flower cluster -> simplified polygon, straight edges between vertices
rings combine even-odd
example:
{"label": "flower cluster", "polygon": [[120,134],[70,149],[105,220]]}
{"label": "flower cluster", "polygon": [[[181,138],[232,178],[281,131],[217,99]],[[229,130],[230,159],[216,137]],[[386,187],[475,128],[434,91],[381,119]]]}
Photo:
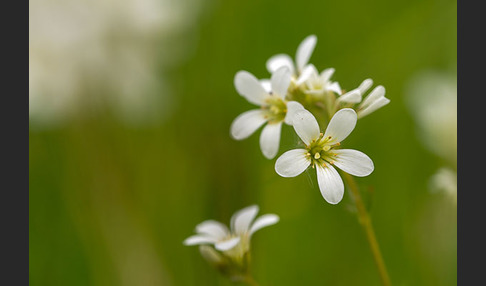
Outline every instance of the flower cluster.
{"label": "flower cluster", "polygon": [[[385,88],[379,84],[367,96],[363,97],[373,84],[372,79],[365,79],[358,87],[344,93],[338,82],[331,80],[335,68],[328,68],[320,72],[309,61],[317,42],[316,36],[310,35],[304,39],[297,49],[295,61],[287,54],[278,54],[272,57],[266,62],[266,66],[271,75],[270,79],[258,79],[248,71],[238,71],[235,76],[234,83],[237,92],[259,108],[244,112],[234,119],[230,128],[231,136],[238,141],[247,138],[265,124],[260,136],[260,147],[264,156],[268,159],[272,159],[278,154],[282,123],[292,126],[306,147],[285,152],[276,160],[275,171],[283,177],[293,177],[299,175],[311,166],[316,169],[319,188],[325,200],[332,204],[337,204],[343,199],[344,185],[342,180],[334,166],[354,176],[367,176],[375,170],[372,160],[362,152],[349,149],[340,149],[341,142],[348,136],[355,127],[358,120],[382,107],[391,101],[385,97]],[[325,132],[321,133],[317,118],[324,119],[328,125]]]}
{"label": "flower cluster", "polygon": [[195,230],[197,234],[190,237],[183,241],[185,245],[200,245],[200,251],[204,258],[222,272],[233,280],[243,280],[247,275],[249,262],[250,240],[254,233],[264,227],[272,225],[279,221],[279,217],[274,214],[265,214],[255,219],[260,207],[256,205],[252,205],[236,212],[231,218],[230,225],[230,230],[226,225],[214,220],[206,220],[196,226]]}
{"label": "flower cluster", "polygon": [[[278,154],[283,123],[292,127],[302,142],[302,147],[284,152],[275,162],[275,172],[283,177],[295,177],[311,167],[316,170],[319,188],[324,199],[331,204],[337,204],[342,200],[344,193],[344,184],[336,168],[351,175],[361,177],[371,174],[374,169],[373,161],[365,154],[357,150],[341,148],[341,142],[347,138],[354,129],[359,119],[370,114],[390,102],[385,96],[385,89],[382,85],[375,87],[363,100],[363,97],[373,84],[372,79],[366,79],[355,89],[345,92],[341,88],[338,82],[330,80],[335,70],[329,67],[320,72],[309,61],[317,41],[316,36],[310,35],[298,47],[294,63],[291,57],[285,54],[279,54],[272,57],[267,61],[266,66],[271,75],[269,79],[259,79],[247,71],[237,71],[234,80],[236,91],[248,101],[259,107],[243,113],[236,117],[230,126],[230,135],[237,140],[242,140],[250,136],[263,126],[259,142],[262,153],[268,159],[272,159]],[[232,216],[230,228],[219,222],[212,220],[205,221],[196,226],[196,234],[184,240],[184,245],[200,245],[201,255],[222,273],[235,281],[245,281],[251,285],[255,285],[249,273],[250,253],[250,239],[257,230],[279,222],[279,217],[274,214],[267,214],[255,219],[258,212],[258,206],[252,205],[237,212]],[[323,120],[327,127],[323,133],[317,119]]]}

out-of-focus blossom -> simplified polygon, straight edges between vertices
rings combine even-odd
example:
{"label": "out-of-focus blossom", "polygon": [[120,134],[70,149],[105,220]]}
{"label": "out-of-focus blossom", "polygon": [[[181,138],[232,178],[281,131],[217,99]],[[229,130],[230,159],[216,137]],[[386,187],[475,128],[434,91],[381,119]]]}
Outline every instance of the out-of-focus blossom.
{"label": "out-of-focus blossom", "polygon": [[456,164],[457,160],[457,79],[455,75],[433,71],[422,71],[413,77],[410,81],[406,91],[407,95],[407,103],[417,125],[418,138],[420,138],[425,147],[451,164]]}
{"label": "out-of-focus blossom", "polygon": [[195,26],[200,7],[199,0],[174,1],[164,0],[123,0],[114,2],[109,0],[72,0],[68,1],[56,0],[31,0],[29,4],[29,117],[35,126],[49,126],[63,123],[79,115],[90,115],[102,106],[107,106],[124,121],[131,123],[147,122],[153,119],[160,119],[169,111],[172,104],[171,90],[158,71],[163,71],[185,58],[189,51],[183,48],[189,46],[185,37],[182,43],[176,41],[177,36],[189,31]]}
{"label": "out-of-focus blossom", "polygon": [[417,136],[428,150],[440,157],[444,162],[444,166],[439,169],[431,178],[429,182],[430,191],[442,191],[450,196],[454,202],[457,200],[457,91],[457,77],[455,73],[451,73],[428,70],[420,72],[413,77],[410,81],[406,91],[407,98],[407,103],[416,123],[417,129]]}
{"label": "out-of-focus blossom", "polygon": [[431,191],[436,192],[442,192],[450,197],[453,202],[457,204],[457,172],[450,168],[446,167],[441,167],[437,172],[432,175],[429,181],[429,187]]}

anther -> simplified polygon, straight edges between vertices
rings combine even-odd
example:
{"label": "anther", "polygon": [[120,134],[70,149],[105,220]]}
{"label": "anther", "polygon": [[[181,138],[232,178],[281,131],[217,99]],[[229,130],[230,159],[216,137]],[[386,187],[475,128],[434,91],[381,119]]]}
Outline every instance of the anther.
{"label": "anther", "polygon": [[314,157],[316,160],[320,158],[320,156],[321,158],[320,153],[316,153],[315,152]]}
{"label": "anther", "polygon": [[328,151],[332,148],[330,147],[332,146],[326,145],[323,147],[323,151],[327,152]]}

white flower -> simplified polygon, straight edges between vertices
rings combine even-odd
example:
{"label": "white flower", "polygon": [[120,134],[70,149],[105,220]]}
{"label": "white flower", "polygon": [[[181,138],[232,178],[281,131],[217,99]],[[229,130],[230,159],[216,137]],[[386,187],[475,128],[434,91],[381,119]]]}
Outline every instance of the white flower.
{"label": "white flower", "polygon": [[237,140],[245,139],[255,132],[263,124],[268,123],[263,129],[260,138],[260,146],[263,154],[266,158],[270,159],[274,158],[278,151],[279,147],[282,122],[285,122],[290,125],[291,123],[289,119],[294,112],[304,109],[300,103],[294,101],[286,102],[285,97],[290,81],[290,70],[286,67],[282,67],[272,74],[269,85],[267,80],[259,80],[249,72],[245,71],[240,71],[236,73],[234,81],[235,87],[238,93],[243,96],[250,102],[261,107],[260,109],[254,109],[240,114],[232,123],[230,129],[231,136]]}
{"label": "white flower", "polygon": [[340,86],[338,82],[333,82],[329,80],[335,72],[335,68],[328,68],[319,73],[315,66],[310,63],[300,78],[296,82],[297,86],[303,84],[305,88],[305,92],[311,94],[317,95],[327,93],[325,92],[331,91],[341,96],[342,91]]}
{"label": "white flower", "polygon": [[186,245],[202,245],[211,244],[218,250],[223,252],[232,257],[241,257],[250,250],[250,240],[252,235],[258,230],[264,227],[272,225],[279,221],[279,217],[274,214],[266,214],[259,217],[255,220],[255,218],[259,210],[258,205],[252,205],[236,212],[231,218],[230,229],[220,222],[212,220],[207,220],[197,225],[195,231],[198,233],[186,239],[183,243]]}
{"label": "white flower", "polygon": [[381,85],[374,88],[364,100],[362,100],[362,97],[366,92],[373,84],[373,80],[367,79],[361,83],[359,87],[346,93],[342,95],[338,98],[337,103],[344,103],[359,104],[356,108],[357,115],[359,119],[375,111],[389,103],[391,101],[385,97],[385,88]]}
{"label": "white flower", "polygon": [[295,60],[295,66],[294,62],[290,56],[286,54],[278,54],[271,57],[266,63],[267,70],[272,73],[276,72],[280,67],[284,66],[288,67],[292,75],[293,79],[302,82],[306,79],[304,78],[309,75],[309,72],[303,72],[309,67],[308,62],[311,56],[317,42],[317,37],[314,35],[310,35],[303,40],[300,44],[297,49]]}
{"label": "white flower", "polygon": [[357,113],[352,109],[348,108],[344,108],[335,113],[331,120],[324,134],[320,132],[319,126],[314,116],[308,110],[302,110],[295,113],[293,120],[293,127],[298,135],[306,145],[306,149],[296,149],[288,151],[283,154],[276,160],[275,169],[278,174],[283,177],[294,177],[302,173],[310,166],[316,169],[318,184],[322,195],[326,201],[332,204],[337,204],[342,200],[344,192],[344,185],[342,179],[333,165],[352,175],[361,177],[371,174],[374,169],[373,161],[366,155],[360,151],[349,149],[336,149],[340,144],[353,130],[357,122]]}
{"label": "white flower", "polygon": [[457,172],[449,167],[442,167],[429,179],[429,189],[433,192],[442,192],[448,195],[452,199],[454,203],[457,203]]}

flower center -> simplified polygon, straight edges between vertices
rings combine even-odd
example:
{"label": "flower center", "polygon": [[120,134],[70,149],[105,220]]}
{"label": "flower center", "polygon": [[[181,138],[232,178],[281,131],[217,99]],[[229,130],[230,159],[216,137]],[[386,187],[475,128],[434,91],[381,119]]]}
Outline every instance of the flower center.
{"label": "flower center", "polygon": [[269,95],[265,101],[266,105],[262,105],[262,109],[266,111],[265,114],[265,118],[267,118],[269,123],[276,123],[284,120],[287,110],[286,104],[283,99],[278,96],[274,95]]}
{"label": "flower center", "polygon": [[333,148],[340,146],[339,142],[335,143],[331,142],[332,138],[331,136],[323,137],[323,133],[320,133],[319,139],[313,139],[310,143],[306,148],[307,151],[306,156],[311,160],[311,164],[314,168],[317,165],[324,166],[328,163],[330,164],[334,164],[334,159],[337,155],[336,153],[332,152]]}

